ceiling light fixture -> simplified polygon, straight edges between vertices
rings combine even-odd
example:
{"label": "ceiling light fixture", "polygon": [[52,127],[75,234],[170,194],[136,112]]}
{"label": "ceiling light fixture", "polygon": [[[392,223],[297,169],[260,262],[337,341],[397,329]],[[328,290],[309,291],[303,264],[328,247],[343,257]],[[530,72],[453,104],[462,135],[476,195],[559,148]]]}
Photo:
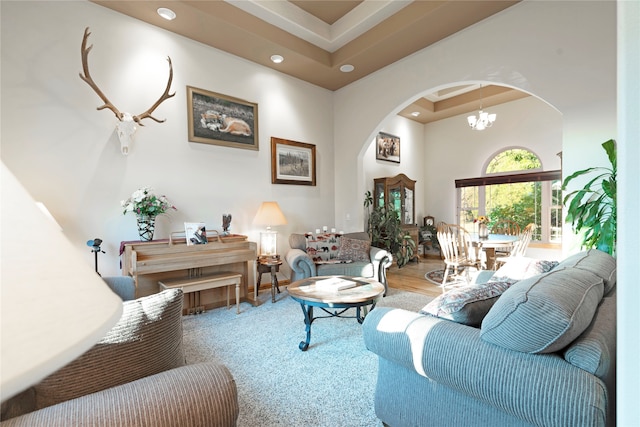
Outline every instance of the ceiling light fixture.
{"label": "ceiling light fixture", "polygon": [[176,13],[170,9],[162,7],[157,9],[157,13],[163,18],[170,21],[176,18]]}
{"label": "ceiling light fixture", "polygon": [[496,113],[490,114],[482,110],[482,85],[480,85],[480,109],[477,118],[474,114],[467,117],[468,123],[470,127],[474,130],[483,130],[492,126],[497,117]]}
{"label": "ceiling light fixture", "polygon": [[420,112],[416,111],[415,111],[410,114],[414,117],[418,117],[420,114]]}
{"label": "ceiling light fixture", "polygon": [[284,60],[283,56],[279,55],[275,54],[277,55],[273,55],[270,57],[271,61],[277,64],[282,63]]}
{"label": "ceiling light fixture", "polygon": [[347,73],[353,71],[355,67],[353,65],[349,64],[345,64],[340,67],[340,71]]}

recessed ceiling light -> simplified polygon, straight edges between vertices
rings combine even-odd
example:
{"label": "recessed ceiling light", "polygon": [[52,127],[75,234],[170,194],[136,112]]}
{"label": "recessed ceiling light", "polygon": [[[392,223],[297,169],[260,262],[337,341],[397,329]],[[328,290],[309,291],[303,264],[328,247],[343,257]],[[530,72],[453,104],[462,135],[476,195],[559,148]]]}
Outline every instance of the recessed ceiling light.
{"label": "recessed ceiling light", "polygon": [[350,64],[345,64],[340,67],[340,71],[347,73],[352,71],[354,70],[354,66]]}
{"label": "recessed ceiling light", "polygon": [[167,20],[172,20],[176,18],[176,13],[170,9],[166,8],[157,8],[157,13],[163,18]]}
{"label": "recessed ceiling light", "polygon": [[410,114],[414,117],[418,117],[420,114],[420,112],[416,111],[415,111]]}
{"label": "recessed ceiling light", "polygon": [[279,55],[275,54],[277,55],[273,55],[269,58],[275,63],[278,64],[283,62],[284,60],[283,56]]}

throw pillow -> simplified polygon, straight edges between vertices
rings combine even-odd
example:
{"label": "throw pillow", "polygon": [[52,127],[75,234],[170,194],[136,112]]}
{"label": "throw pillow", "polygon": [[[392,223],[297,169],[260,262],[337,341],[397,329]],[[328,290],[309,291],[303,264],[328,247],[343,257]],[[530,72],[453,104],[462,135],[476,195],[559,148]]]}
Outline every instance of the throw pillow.
{"label": "throw pillow", "polygon": [[340,248],[339,247],[338,259],[345,261],[362,262],[370,262],[370,248],[371,246],[370,241],[366,240],[352,239],[346,237],[342,237]]}
{"label": "throw pillow", "polygon": [[423,308],[419,313],[427,314],[446,319],[459,323],[471,326],[479,326],[484,318],[500,295],[509,288],[512,284],[508,282],[490,282],[492,283],[471,285],[452,289],[434,299]]}
{"label": "throw pillow", "polygon": [[518,281],[544,273],[558,265],[558,261],[546,261],[523,257],[514,257],[492,275],[485,284],[478,284],[456,288],[449,291],[434,299],[420,311],[424,314],[429,314],[471,326],[479,326],[500,295],[512,285]]}
{"label": "throw pillow", "polygon": [[483,340],[496,345],[516,351],[528,353],[549,353],[557,351],[565,347],[580,335],[590,324],[603,294],[604,285],[601,278],[590,272],[573,268],[556,270],[515,283],[498,299],[482,322],[480,335]]}
{"label": "throw pillow", "polygon": [[558,261],[549,261],[541,260],[525,257],[513,257],[495,272],[488,282],[508,282],[512,284],[519,281],[550,271],[558,265]]}
{"label": "throw pillow", "polygon": [[306,240],[306,253],[315,261],[329,261],[338,257],[340,242],[342,235],[334,233],[322,233],[314,235],[309,233],[305,234]]}
{"label": "throw pillow", "polygon": [[74,361],[49,376],[35,386],[37,409],[42,408],[174,368],[185,364],[182,341],[182,315],[183,293],[180,289],[163,290],[163,292],[123,303],[123,315],[119,321],[102,340]]}

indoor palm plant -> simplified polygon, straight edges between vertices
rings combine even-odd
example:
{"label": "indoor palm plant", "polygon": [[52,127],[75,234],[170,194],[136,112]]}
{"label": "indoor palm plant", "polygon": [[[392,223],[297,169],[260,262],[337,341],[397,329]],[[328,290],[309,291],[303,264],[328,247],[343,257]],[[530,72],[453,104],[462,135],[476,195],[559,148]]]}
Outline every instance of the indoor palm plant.
{"label": "indoor palm plant", "polygon": [[573,191],[565,196],[563,203],[567,206],[566,221],[572,225],[574,231],[582,235],[582,240],[581,244],[583,248],[596,248],[614,256],[616,247],[617,215],[616,195],[617,187],[617,164],[616,141],[612,139],[602,143],[612,167],[593,167],[578,171],[565,178],[562,189],[566,190],[569,183],[574,179],[580,176],[593,173],[598,174],[588,181],[583,188]]}
{"label": "indoor palm plant", "polygon": [[[401,221],[398,213],[391,204],[386,207],[378,206],[373,208],[368,214],[367,227],[367,231],[371,238],[371,245],[382,248],[392,253],[399,268],[403,267],[414,257],[416,244],[409,234],[409,233],[402,229]],[[367,191],[365,195],[364,207],[368,209],[373,205],[373,198],[371,192]]]}

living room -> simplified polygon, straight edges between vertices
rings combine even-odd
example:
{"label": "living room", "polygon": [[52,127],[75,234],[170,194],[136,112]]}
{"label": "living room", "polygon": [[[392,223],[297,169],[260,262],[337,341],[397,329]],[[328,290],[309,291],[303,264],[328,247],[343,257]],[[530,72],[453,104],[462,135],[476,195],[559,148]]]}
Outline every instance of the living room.
{"label": "living room", "polygon": [[[455,220],[454,179],[479,175],[483,163],[500,147],[524,145],[519,141],[496,141],[497,131],[507,128],[519,111],[496,107],[500,122],[487,132],[476,135],[467,128],[463,115],[456,138],[444,140],[443,135],[457,129],[452,125],[419,126],[395,115],[404,105],[423,94],[463,82],[490,82],[515,87],[537,97],[517,103],[524,110],[533,102],[551,116],[533,116],[527,132],[540,132],[539,138],[559,148],[545,150],[544,168],[557,169],[560,165],[556,153],[562,151],[563,170],[572,171],[606,162],[599,144],[615,136],[628,164],[638,158],[636,149],[619,129],[624,106],[617,106],[616,87],[616,3],[612,2],[524,2],[334,93],[122,15],[89,2],[2,2],[2,160],[37,200],[42,201],[90,265],[94,258],[84,242],[99,236],[104,242],[99,268],[103,275],[119,275],[119,242],[138,238],[133,215],[123,215],[119,203],[140,187],[150,185],[167,197],[179,210],[158,218],[156,236],[164,238],[188,221],[201,221],[219,230],[223,213],[233,213],[231,230],[257,242],[260,229],[251,223],[262,200],[278,200],[289,224],[278,227],[280,254],[287,249],[287,235],[327,225],[345,231],[361,231],[364,217],[363,198],[375,177],[404,173],[418,181],[415,216],[433,215],[439,220]],[[259,150],[255,151],[188,142],[185,90],[190,85],[259,104]],[[91,64],[93,75],[117,106],[128,111],[145,111],[167,82],[167,55],[172,59],[175,74],[171,90],[178,94],[158,108],[155,115],[167,121],[138,127],[128,156],[122,156],[111,111],[94,111],[100,103],[94,92],[77,76],[81,70],[80,45],[85,27],[91,28]],[[272,185],[270,137],[282,138],[317,145],[317,186]],[[635,299],[622,297],[625,286],[632,287],[631,268],[638,256],[637,241],[622,235],[637,236],[638,224],[621,214],[620,225],[626,227],[619,240],[619,280],[622,303]],[[402,136],[403,151],[400,165],[377,163],[372,155],[372,143],[379,130]],[[637,170],[620,166],[619,200],[637,208],[638,189]],[[628,306],[625,321],[637,331],[637,314]],[[570,228],[564,231],[563,252],[572,249]],[[627,383],[628,395],[634,396],[634,383]],[[637,378],[637,366],[626,377]],[[617,7],[633,7],[620,2]]]}

